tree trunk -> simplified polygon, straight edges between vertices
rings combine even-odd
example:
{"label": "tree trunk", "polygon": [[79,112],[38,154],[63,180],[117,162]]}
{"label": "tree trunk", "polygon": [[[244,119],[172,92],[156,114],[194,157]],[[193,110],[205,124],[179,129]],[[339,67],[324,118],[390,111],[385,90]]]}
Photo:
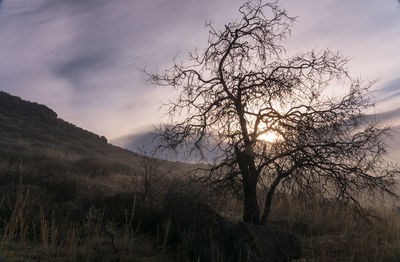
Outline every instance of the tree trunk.
{"label": "tree trunk", "polygon": [[260,222],[260,215],[258,203],[257,198],[257,177],[249,174],[246,179],[243,180],[244,199],[244,203],[243,220],[245,222],[255,224],[259,224]]}
{"label": "tree trunk", "polygon": [[256,224],[260,224],[260,212],[258,203],[257,198],[257,190],[258,174],[255,168],[253,155],[245,151],[241,151],[236,147],[236,158],[242,175],[243,183],[243,190],[244,198],[243,202],[244,206],[243,215],[243,221],[247,223]]}
{"label": "tree trunk", "polygon": [[279,175],[271,185],[269,189],[267,194],[265,203],[264,210],[261,220],[261,224],[266,224],[267,219],[270,212],[273,196],[274,193],[276,188],[280,182],[281,178]]}

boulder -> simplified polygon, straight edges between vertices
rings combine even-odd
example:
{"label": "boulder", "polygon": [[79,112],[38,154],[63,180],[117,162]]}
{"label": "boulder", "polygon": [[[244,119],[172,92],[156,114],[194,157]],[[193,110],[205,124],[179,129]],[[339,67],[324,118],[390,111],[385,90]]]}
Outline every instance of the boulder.
{"label": "boulder", "polygon": [[[242,261],[263,262],[281,262],[290,261],[295,258],[299,258],[301,255],[301,246],[294,234],[278,230],[272,226],[264,225],[257,225],[245,223],[238,223],[232,227],[231,231],[234,250],[240,251]],[[249,260],[246,260],[248,256]]]}
{"label": "boulder", "polygon": [[164,197],[163,208],[163,213],[169,217],[174,224],[185,230],[189,229],[202,230],[209,227],[224,221],[222,217],[206,204],[201,201],[197,198],[188,196],[182,193],[169,193]]}
{"label": "boulder", "polygon": [[183,241],[188,245],[192,257],[195,261],[204,262],[219,261],[274,262],[285,262],[301,256],[301,246],[295,235],[291,233],[281,231],[266,225],[257,225],[240,222],[241,223],[234,223],[226,220],[215,212],[211,207],[195,198],[179,193],[171,193],[166,195],[164,202],[163,209],[172,223],[172,227],[177,241]]}

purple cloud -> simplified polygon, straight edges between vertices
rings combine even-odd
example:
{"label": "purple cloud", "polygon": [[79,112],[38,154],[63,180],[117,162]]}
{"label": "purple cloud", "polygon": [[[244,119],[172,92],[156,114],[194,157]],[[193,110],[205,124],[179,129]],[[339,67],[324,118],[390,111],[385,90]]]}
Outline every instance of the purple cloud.
{"label": "purple cloud", "polygon": [[[150,1],[124,0],[12,0],[3,2],[0,14],[0,89],[30,100],[46,104],[67,120],[111,139],[138,132],[144,128],[160,122],[163,113],[159,111],[160,102],[171,100],[175,94],[168,89],[150,87],[140,70],[145,68],[151,71],[162,70],[169,65],[176,54],[183,59],[190,50],[206,47],[207,29],[203,27],[206,20],[213,20],[217,28],[237,17],[237,8],[242,4],[241,0],[196,1],[192,0],[156,0]],[[394,79],[400,67],[399,37],[400,18],[396,2],[379,3],[374,0],[334,1],[304,0],[282,0],[282,5],[288,9],[289,14],[299,16],[288,45],[289,53],[305,49],[329,47],[334,50],[343,51],[345,55],[354,56],[351,66],[356,75],[368,78]]]}

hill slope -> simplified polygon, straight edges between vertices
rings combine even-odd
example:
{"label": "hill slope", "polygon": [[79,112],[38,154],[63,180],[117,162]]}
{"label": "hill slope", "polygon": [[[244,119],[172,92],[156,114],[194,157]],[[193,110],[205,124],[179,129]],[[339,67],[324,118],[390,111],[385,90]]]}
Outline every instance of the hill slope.
{"label": "hill slope", "polygon": [[35,103],[25,101],[19,98],[0,91],[0,154],[10,157],[37,157],[37,154],[44,155],[51,153],[52,150],[61,152],[62,151],[71,155],[109,156],[111,154],[121,154],[127,157],[135,157],[136,154],[108,144],[106,138],[97,135],[73,125],[57,117],[57,114],[46,106]]}
{"label": "hill slope", "polygon": [[[107,139],[78,127],[57,117],[56,113],[44,105],[30,102],[0,91],[0,176],[4,186],[9,182],[16,183],[15,180],[23,177],[24,182],[37,184],[44,179],[64,183],[66,178],[85,186],[80,188],[82,192],[86,192],[88,188],[97,188],[103,192],[110,193],[125,191],[129,188],[133,177],[142,174],[143,157],[135,153],[107,143]],[[190,165],[151,159],[160,170],[171,169],[172,164],[174,167],[171,176],[181,175],[194,167]]]}
{"label": "hill slope", "polygon": [[[127,261],[141,261],[140,257],[157,257],[156,261],[169,261],[165,255],[154,249],[152,240],[144,235],[138,235],[138,229],[147,228],[156,229],[157,225],[153,223],[155,216],[146,207],[159,203],[164,192],[177,187],[176,179],[192,167],[186,164],[169,162],[139,155],[135,153],[109,144],[105,138],[75,126],[57,117],[57,114],[46,106],[30,102],[0,91],[0,231],[2,235],[0,242],[0,261],[2,255],[8,261],[121,261],[115,257],[122,257]],[[153,180],[148,187],[145,183],[146,175]],[[137,237],[141,238],[141,245],[133,244]],[[47,239],[51,239],[52,247],[48,247]],[[146,168],[154,173],[146,173]],[[52,252],[48,250],[57,250],[57,254]],[[123,249],[125,245],[130,248]]]}

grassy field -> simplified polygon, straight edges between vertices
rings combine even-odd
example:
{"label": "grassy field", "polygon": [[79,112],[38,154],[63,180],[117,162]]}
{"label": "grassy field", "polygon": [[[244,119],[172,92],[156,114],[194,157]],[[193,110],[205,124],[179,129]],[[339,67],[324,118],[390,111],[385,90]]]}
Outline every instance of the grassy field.
{"label": "grassy field", "polygon": [[295,233],[300,239],[303,247],[304,257],[301,261],[398,261],[400,253],[400,211],[398,208],[386,206],[377,206],[370,209],[370,212],[377,217],[366,220],[350,212],[337,203],[330,203],[326,201],[311,201],[305,202],[292,200],[289,204],[287,201],[282,201],[275,206],[275,211],[271,218],[271,223],[281,228]]}
{"label": "grassy field", "polygon": [[[188,261],[184,243],[167,244],[168,229],[165,217],[160,216],[162,194],[170,190],[167,185],[176,186],[176,182],[165,180],[157,187],[156,194],[149,196],[149,201],[144,204],[141,189],[128,192],[129,187],[121,188],[117,193],[105,195],[94,186],[90,192],[79,189],[79,183],[70,183],[63,186],[75,187],[73,197],[61,199],[44,192],[45,186],[55,186],[46,184],[28,185],[21,180],[14,186],[9,184],[9,190],[2,190],[0,201],[0,228],[1,232],[0,251],[6,261]],[[346,210],[338,203],[328,201],[308,200],[298,200],[280,194],[274,204],[269,223],[281,229],[294,233],[301,241],[304,255],[299,261],[396,261],[400,254],[400,209],[389,206],[376,206],[369,211],[378,217],[365,220]],[[241,206],[235,200],[226,201],[226,194],[224,199],[216,197],[209,202],[226,218],[233,220],[240,220]],[[106,183],[106,177],[98,178],[97,184]]]}
{"label": "grassy field", "polygon": [[[165,261],[191,261],[188,255],[188,243],[180,241],[168,241],[170,232],[169,221],[161,212],[163,197],[167,192],[178,191],[197,195],[224,217],[233,221],[240,221],[242,208],[239,201],[228,192],[217,194],[211,188],[187,183],[186,178],[195,165],[164,161],[142,156],[109,144],[105,138],[76,127],[58,118],[56,114],[45,106],[27,102],[0,92],[0,151],[0,255],[7,261],[142,261],[152,262]],[[273,205],[269,223],[283,230],[292,232],[301,240],[304,256],[298,261],[400,261],[400,208],[393,204],[369,203],[371,213],[377,217],[365,220],[345,209],[340,203],[318,199],[301,199],[280,193]],[[224,262],[223,257],[212,262]]]}

